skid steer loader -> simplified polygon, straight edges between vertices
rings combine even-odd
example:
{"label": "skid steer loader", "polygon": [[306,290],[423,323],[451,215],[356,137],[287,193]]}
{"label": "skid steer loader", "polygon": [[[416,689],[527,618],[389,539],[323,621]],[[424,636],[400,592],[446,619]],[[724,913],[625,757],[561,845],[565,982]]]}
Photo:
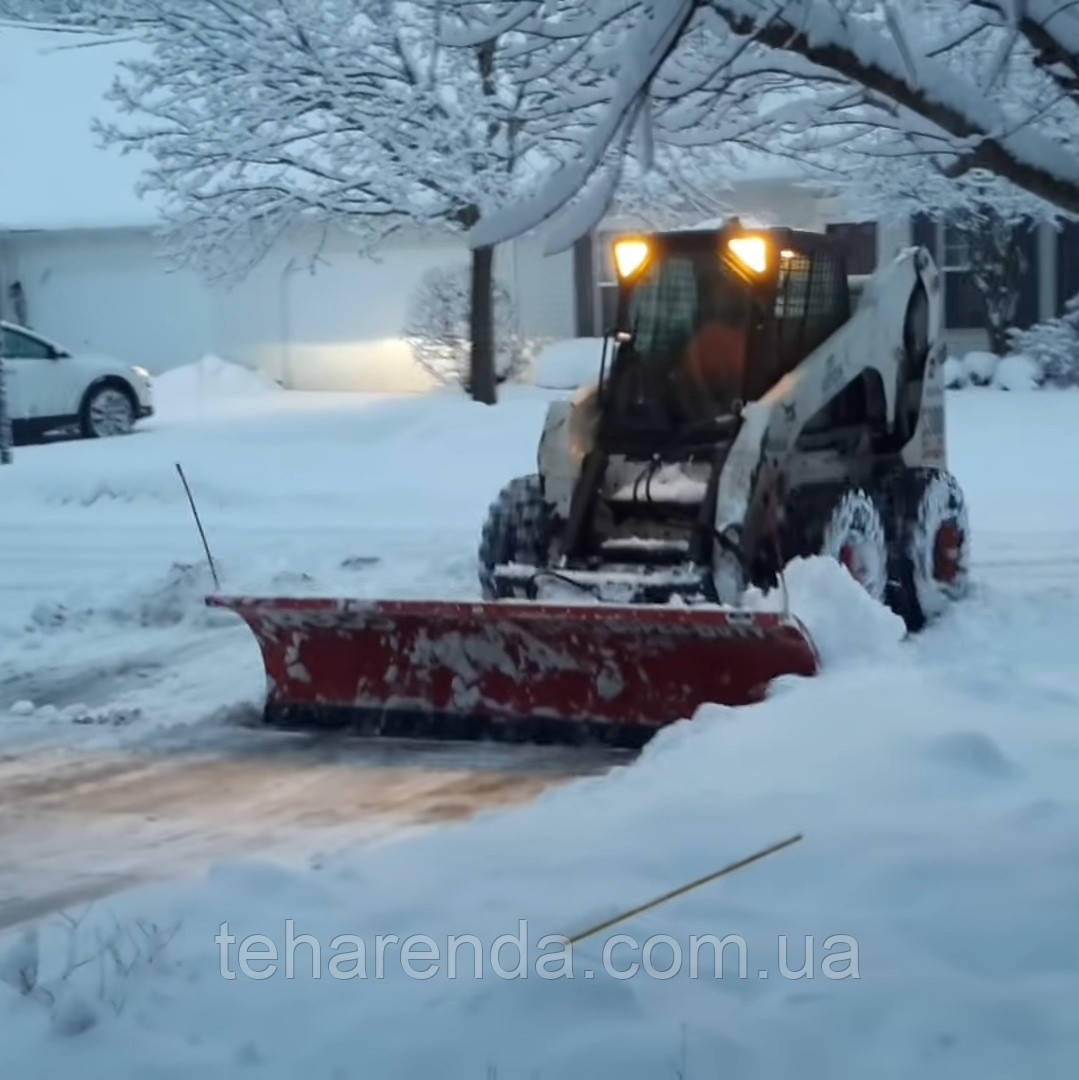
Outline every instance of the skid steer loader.
{"label": "skid steer loader", "polygon": [[551,403],[540,441],[537,473],[511,480],[492,505],[478,548],[482,603],[210,598],[247,618],[259,639],[269,678],[268,719],[293,723],[348,723],[381,734],[575,741],[592,738],[632,746],[708,701],[739,705],[758,700],[776,675],[814,675],[818,661],[809,635],[794,616],[740,608],[746,587],[773,588],[790,558],[815,554],[835,557],[875,597],[893,606],[913,631],[966,589],[969,532],[962,492],[946,469],[940,276],[926,250],[908,248],[871,278],[853,312],[843,255],[826,235],[787,229],[747,230],[734,220],[721,229],[622,237],[612,247],[619,283],[616,325],[605,340],[596,383],[570,399]]}

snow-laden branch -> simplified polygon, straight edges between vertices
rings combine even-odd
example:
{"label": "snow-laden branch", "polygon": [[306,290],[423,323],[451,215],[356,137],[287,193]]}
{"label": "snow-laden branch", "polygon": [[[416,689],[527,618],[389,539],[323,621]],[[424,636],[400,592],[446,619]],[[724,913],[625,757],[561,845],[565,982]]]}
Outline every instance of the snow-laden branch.
{"label": "snow-laden branch", "polygon": [[844,20],[827,0],[787,0],[782,18],[762,15],[763,5],[751,0],[710,0],[711,6],[739,33],[754,33],[758,41],[777,49],[794,52],[887,97],[956,137],[971,141],[972,151],[966,156],[967,166],[985,168],[1071,212],[1079,213],[1079,155],[1030,125],[1016,129],[1014,119],[970,82],[941,62],[925,56],[919,60],[919,81],[911,85],[899,48],[867,22]]}
{"label": "snow-laden branch", "polygon": [[492,244],[531,229],[558,211],[584,188],[592,174],[597,171],[609,147],[617,144],[621,150],[640,108],[642,91],[663,62],[684,29],[694,9],[694,0],[669,0],[660,11],[658,6],[635,27],[626,44],[626,62],[612,92],[606,115],[600,121],[594,134],[583,146],[578,160],[561,168],[544,187],[540,195],[522,207],[515,206],[486,215],[472,230],[470,238],[474,247]]}
{"label": "snow-laden branch", "polygon": [[[810,167],[842,172],[825,154],[846,153],[851,162],[866,154],[908,161],[932,182],[991,174],[1062,211],[1079,213],[1079,3],[1063,0],[860,0],[693,0],[692,4],[598,0],[588,8],[592,22],[605,28],[596,42],[569,38],[572,19],[544,25],[533,4],[509,5],[528,17],[516,24],[525,50],[546,34],[559,34],[576,53],[593,58],[602,77],[588,86],[588,107],[603,104],[608,116],[582,130],[572,162],[550,178],[534,199],[481,221],[473,235],[480,242],[502,239],[543,222],[576,197],[595,173],[610,174],[610,155],[625,146],[623,120],[647,96],[657,148],[755,143],[763,153],[791,157],[802,151]],[[542,106],[546,124],[572,116],[585,91],[566,89],[561,97],[547,96]],[[663,49],[638,48],[649,36],[663,42]],[[662,37],[678,23],[675,37]],[[625,10],[621,23],[611,19]]]}

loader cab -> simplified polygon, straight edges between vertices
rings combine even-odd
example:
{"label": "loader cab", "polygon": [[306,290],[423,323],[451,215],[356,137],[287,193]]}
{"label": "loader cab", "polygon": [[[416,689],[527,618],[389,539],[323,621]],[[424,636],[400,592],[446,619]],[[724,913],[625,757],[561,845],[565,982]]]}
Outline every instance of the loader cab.
{"label": "loader cab", "polygon": [[683,440],[712,445],[736,427],[742,403],[759,398],[850,316],[844,261],[823,235],[786,230],[744,230],[736,220],[720,230],[678,232],[623,238],[615,242],[614,253],[620,281],[615,354],[609,378],[601,389],[602,415],[600,439],[608,452],[655,453]]}

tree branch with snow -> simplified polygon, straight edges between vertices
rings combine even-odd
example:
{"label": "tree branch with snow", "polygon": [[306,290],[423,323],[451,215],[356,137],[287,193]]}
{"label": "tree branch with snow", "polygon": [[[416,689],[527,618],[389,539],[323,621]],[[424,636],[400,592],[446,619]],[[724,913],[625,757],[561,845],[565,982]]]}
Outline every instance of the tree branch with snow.
{"label": "tree branch with snow", "polygon": [[[656,145],[722,146],[749,140],[767,152],[799,154],[808,166],[826,167],[845,154],[848,169],[859,157],[890,156],[927,176],[959,181],[973,176],[972,189],[982,189],[988,174],[1059,211],[1079,214],[1079,104],[1068,90],[1079,63],[1079,17],[1058,0],[1028,0],[1020,5],[962,0],[910,0],[901,6],[882,0],[696,0],[662,4],[654,0],[598,0],[588,21],[543,20],[541,4],[520,0],[514,27],[525,36],[580,34],[577,48],[615,62],[603,94],[607,118],[586,134],[572,166],[553,175],[540,193],[521,208],[489,214],[473,232],[474,242],[494,242],[566,212],[580,190],[601,175],[611,175],[627,151],[626,118],[644,113],[647,100]],[[605,36],[597,45],[587,39],[602,24]],[[577,105],[571,94],[562,106],[568,116]]]}

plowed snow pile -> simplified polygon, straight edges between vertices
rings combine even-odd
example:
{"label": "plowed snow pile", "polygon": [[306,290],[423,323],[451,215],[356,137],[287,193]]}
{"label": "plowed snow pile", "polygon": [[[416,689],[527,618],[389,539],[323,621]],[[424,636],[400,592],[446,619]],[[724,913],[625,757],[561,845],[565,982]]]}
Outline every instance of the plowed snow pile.
{"label": "plowed snow pile", "polygon": [[751,591],[746,605],[757,610],[775,611],[782,610],[786,601],[790,610],[806,626],[824,664],[830,667],[862,660],[890,649],[905,636],[905,627],[901,619],[869,595],[840,564],[831,558],[793,559],[784,570],[785,592],[782,586],[764,594]]}
{"label": "plowed snow pile", "polygon": [[155,407],[159,415],[167,419],[172,419],[221,410],[223,406],[260,398],[264,395],[280,392],[281,387],[260,373],[210,354],[192,364],[168,371],[154,378]]}

